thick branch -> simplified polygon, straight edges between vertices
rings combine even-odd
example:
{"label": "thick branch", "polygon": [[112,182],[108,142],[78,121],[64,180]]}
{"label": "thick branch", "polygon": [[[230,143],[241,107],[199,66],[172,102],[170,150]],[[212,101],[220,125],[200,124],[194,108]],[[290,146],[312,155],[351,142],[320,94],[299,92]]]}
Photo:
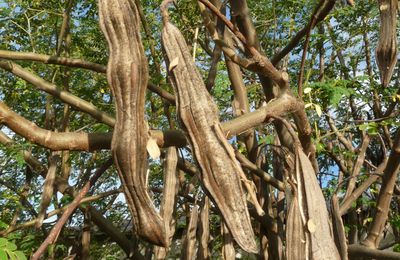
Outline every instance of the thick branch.
{"label": "thick branch", "polygon": [[370,226],[370,229],[368,235],[363,244],[369,247],[377,248],[380,239],[380,235],[383,231],[389,212],[390,204],[400,167],[400,129],[398,129],[396,135],[392,151],[388,160],[387,166],[384,171],[382,179],[382,185],[379,194],[377,203],[376,212],[374,216],[373,221]]}
{"label": "thick branch", "polygon": [[[73,132],[63,133],[53,132],[39,127],[30,121],[20,116],[4,104],[0,102],[0,122],[6,125],[15,132],[34,143],[53,150],[64,150],[87,151],[92,151],[102,149],[110,149],[112,133],[77,133]],[[241,116],[229,121],[222,123],[222,128],[228,139],[247,130],[266,122],[267,118],[272,115],[277,116],[281,116],[293,112],[302,108],[303,104],[296,99],[287,95],[285,95],[280,98],[272,101],[265,106],[255,111]],[[177,130],[169,130],[165,131],[151,130],[151,136],[157,140],[157,144],[161,147],[167,147],[171,146],[184,147],[187,143],[184,133]]]}
{"label": "thick branch", "polygon": [[99,64],[90,62],[85,60],[54,56],[47,55],[34,53],[30,52],[17,52],[4,50],[0,50],[0,58],[10,60],[20,60],[40,62],[47,64],[61,65],[71,67],[86,69],[101,73],[106,73],[106,66]]}
{"label": "thick branch", "polygon": [[[41,146],[54,150],[91,151],[103,149],[110,149],[112,133],[95,133],[73,132],[54,132],[41,128],[32,122],[20,116],[11,110],[4,103],[0,102],[0,122],[8,126],[12,130],[30,141]],[[160,147],[176,146],[181,147],[186,145],[186,140],[184,134],[178,131],[163,131],[151,130],[151,135],[157,142]],[[7,139],[3,140],[7,143]]]}
{"label": "thick branch", "polygon": [[396,260],[400,259],[400,253],[399,253],[383,250],[372,249],[364,246],[358,245],[353,244],[348,246],[348,253],[350,258],[353,259],[357,259],[362,256],[362,259],[370,259],[389,260]]}
{"label": "thick branch", "polygon": [[266,122],[267,119],[272,116],[279,116],[281,117],[286,115],[303,109],[303,103],[299,101],[293,97],[289,95],[284,95],[279,98],[274,100],[273,100],[266,105],[253,112],[245,114],[230,121],[222,123],[222,129],[225,133],[228,139],[236,135],[244,132],[254,127]]}
{"label": "thick branch", "polygon": [[100,122],[104,123],[110,126],[114,126],[115,122],[114,118],[104,112],[101,111],[96,107],[90,103],[80,98],[73,95],[67,91],[58,89],[57,86],[46,81],[18,65],[14,63],[0,60],[0,67],[10,72],[19,77],[32,84],[39,89],[46,92],[55,97],[81,111],[87,113]]}
{"label": "thick branch", "polygon": [[253,163],[249,160],[243,155],[240,152],[236,151],[235,154],[237,159],[239,160],[243,167],[248,169],[253,173],[262,179],[267,183],[271,185],[281,191],[285,191],[285,187],[284,183],[278,180],[261,169],[259,168]]}

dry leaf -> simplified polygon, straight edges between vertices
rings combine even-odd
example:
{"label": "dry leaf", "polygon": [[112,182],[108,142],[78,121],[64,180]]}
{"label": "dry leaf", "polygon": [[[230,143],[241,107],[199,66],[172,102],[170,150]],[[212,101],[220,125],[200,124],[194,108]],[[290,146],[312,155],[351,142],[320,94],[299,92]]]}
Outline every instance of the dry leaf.
{"label": "dry leaf", "polygon": [[151,158],[155,160],[159,158],[161,154],[161,152],[159,148],[155,139],[151,138],[149,138],[147,144],[146,149],[147,147],[147,151]]}
{"label": "dry leaf", "polygon": [[170,62],[169,67],[169,69],[167,70],[171,71],[177,66],[179,62],[179,58],[177,57],[176,57]]}
{"label": "dry leaf", "polygon": [[321,108],[318,104],[314,104],[315,109],[318,116],[321,117],[322,113],[322,109]]}
{"label": "dry leaf", "polygon": [[307,223],[307,226],[308,230],[310,233],[314,233],[316,230],[316,226],[312,219],[309,219]]}
{"label": "dry leaf", "polygon": [[307,94],[311,92],[313,90],[309,87],[308,87],[306,88],[305,88],[303,92],[305,93],[303,94]]}

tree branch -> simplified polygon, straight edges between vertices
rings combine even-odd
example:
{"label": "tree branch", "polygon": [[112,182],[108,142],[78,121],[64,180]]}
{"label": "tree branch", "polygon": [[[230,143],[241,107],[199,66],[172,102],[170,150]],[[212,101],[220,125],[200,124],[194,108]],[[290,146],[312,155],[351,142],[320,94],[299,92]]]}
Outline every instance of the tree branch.
{"label": "tree branch", "polygon": [[32,84],[39,89],[46,92],[55,97],[79,110],[84,112],[90,115],[97,120],[110,126],[114,126],[115,122],[114,118],[104,112],[101,111],[96,107],[92,104],[80,98],[75,96],[67,91],[58,89],[57,86],[46,81],[18,65],[12,62],[0,60],[0,67],[10,72],[19,77]]}
{"label": "tree branch", "polygon": [[400,259],[400,253],[393,252],[385,250],[379,250],[366,247],[365,246],[352,244],[348,246],[348,253],[350,258],[353,259],[359,259],[357,258],[361,257],[364,259],[370,259],[389,260],[396,260]]}
{"label": "tree branch", "polygon": [[93,185],[98,179],[113,163],[113,159],[111,157],[107,162],[100,167],[77,195],[71,203],[64,212],[62,216],[57,223],[53,228],[48,236],[35,253],[31,257],[32,260],[36,260],[40,258],[40,257],[45,251],[48,245],[52,244],[56,241],[61,229],[69,218],[80,204],[82,199]]}
{"label": "tree branch", "polygon": [[284,48],[271,59],[272,64],[277,65],[282,58],[283,58],[291,51],[295,48],[302,38],[306,35],[309,28],[311,29],[321,21],[327,16],[334,6],[336,1],[334,0],[320,0],[318,6],[321,5],[323,6],[319,9],[320,11],[315,14],[315,17],[316,21],[312,27],[308,24],[305,27],[299,31],[297,33],[290,41],[286,47]]}

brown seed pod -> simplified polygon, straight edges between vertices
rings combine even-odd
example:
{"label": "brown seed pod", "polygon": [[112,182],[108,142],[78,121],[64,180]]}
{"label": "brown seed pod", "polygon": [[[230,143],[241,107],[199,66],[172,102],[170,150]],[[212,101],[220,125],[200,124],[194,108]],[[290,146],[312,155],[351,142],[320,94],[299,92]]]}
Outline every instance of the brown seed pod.
{"label": "brown seed pod", "polygon": [[384,87],[387,87],[393,74],[394,69],[397,61],[397,36],[396,34],[397,18],[398,0],[379,0],[380,19],[381,23],[379,41],[376,50],[376,59],[378,67],[380,72],[381,82]]}
{"label": "brown seed pod", "polygon": [[54,184],[56,177],[57,164],[59,157],[58,155],[53,155],[49,157],[49,166],[45,181],[43,187],[43,191],[41,199],[40,208],[38,215],[36,225],[35,223],[36,228],[40,228],[42,226],[48,206],[49,206],[52,198],[54,194]]}
{"label": "brown seed pod", "polygon": [[166,3],[165,0],[162,7],[164,26],[162,33],[162,42],[167,55],[171,80],[177,99],[177,107],[180,118],[189,135],[195,157],[201,169],[201,181],[203,186],[220,210],[225,222],[237,243],[247,252],[257,252],[257,247],[255,241],[245,197],[242,187],[240,177],[244,174],[236,159],[232,148],[222,132],[220,125],[217,106],[210,96],[191,56],[186,43],[180,31],[168,21],[168,15],[166,11]]}
{"label": "brown seed pod", "polygon": [[149,139],[148,127],[144,117],[145,95],[148,79],[148,67],[140,35],[140,24],[138,11],[133,1],[127,0],[99,0],[100,25],[109,45],[109,60],[107,70],[108,81],[115,99],[116,107],[116,122],[111,146],[116,168],[123,183],[124,193],[133,217],[133,226],[140,237],[156,245],[167,246],[165,228],[162,219],[153,206],[152,201],[147,191],[147,146]]}

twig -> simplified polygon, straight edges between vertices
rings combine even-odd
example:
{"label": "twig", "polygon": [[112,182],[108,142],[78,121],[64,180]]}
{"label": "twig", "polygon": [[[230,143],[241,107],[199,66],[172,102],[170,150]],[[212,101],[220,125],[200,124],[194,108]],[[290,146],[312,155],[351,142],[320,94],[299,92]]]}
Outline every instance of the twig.
{"label": "twig", "polygon": [[277,70],[270,61],[270,60],[260,53],[255,47],[250,45],[247,41],[245,37],[240,31],[236,30],[232,22],[228,20],[226,16],[221,13],[214,5],[207,0],[198,0],[203,4],[215,14],[235,35],[243,44],[246,49],[248,50],[252,57],[254,63],[249,66],[249,69],[262,74],[271,78],[275,82],[284,90],[288,89],[289,85],[288,80],[288,75]]}
{"label": "twig", "polygon": [[307,34],[304,45],[303,50],[300,68],[300,72],[298,82],[298,94],[300,98],[301,99],[302,99],[303,89],[302,91],[303,83],[303,79],[305,63],[308,47],[311,33],[312,29],[314,26],[316,22],[316,18],[313,14],[312,19],[307,29]]}
{"label": "twig", "polygon": [[107,169],[111,166],[113,162],[113,158],[111,158],[97,170],[94,175],[85,185],[72,202],[65,211],[57,223],[53,228],[45,240],[38,249],[32,256],[31,260],[37,260],[44,252],[48,246],[56,241],[61,229],[72,214],[79,205],[81,201],[90,188]]}
{"label": "twig", "polygon": [[[0,236],[6,236],[12,232],[22,229],[34,226],[37,221],[36,217],[33,219],[28,221],[17,225],[10,225],[10,226],[7,230],[1,231],[0,232]],[[101,199],[105,197],[110,196],[114,194],[118,194],[122,192],[121,188],[113,190],[112,190],[96,195],[95,195],[88,197],[83,198],[80,202],[80,205]],[[67,210],[70,205],[68,203],[68,205],[61,208],[56,209],[46,214],[45,219],[47,219],[51,217],[59,214]]]}

